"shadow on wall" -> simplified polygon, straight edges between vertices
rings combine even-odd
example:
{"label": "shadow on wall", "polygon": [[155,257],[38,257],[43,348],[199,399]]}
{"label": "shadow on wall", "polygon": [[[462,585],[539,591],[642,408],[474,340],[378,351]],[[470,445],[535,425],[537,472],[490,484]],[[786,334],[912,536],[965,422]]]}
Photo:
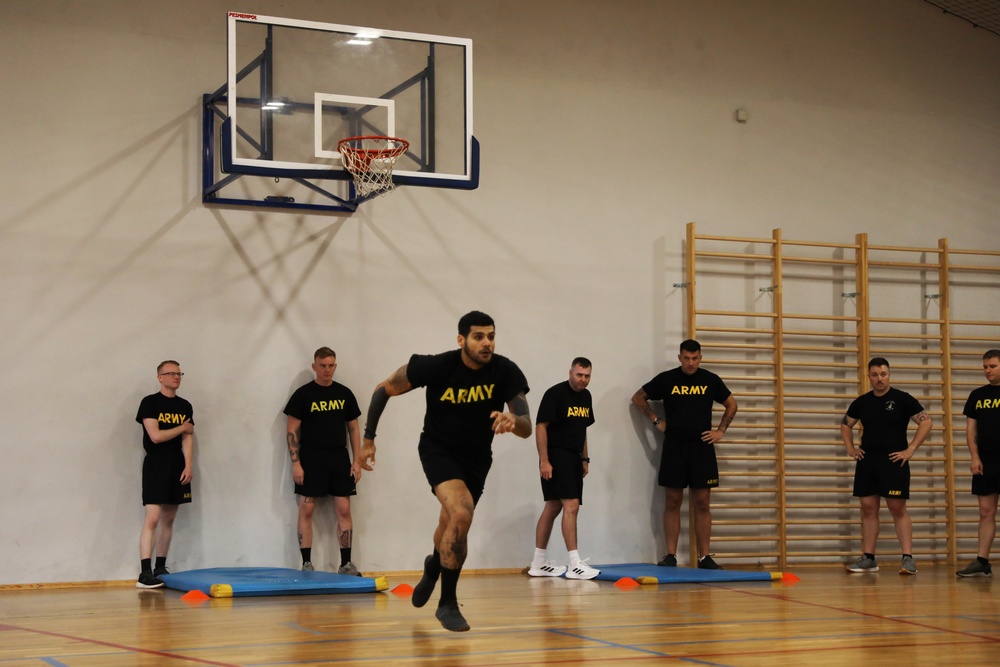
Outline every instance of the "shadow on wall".
{"label": "shadow on wall", "polygon": [[[107,234],[102,234],[144,183],[151,182],[157,166],[168,157],[190,146],[191,122],[196,117],[198,109],[192,108],[73,179],[41,194],[33,203],[14,211],[5,219],[0,220],[0,239],[22,226],[64,224],[60,219],[46,214],[48,210],[98,183],[99,177],[150,152],[150,146],[161,143],[144,164],[128,171],[134,176],[102,200],[110,202],[105,210],[87,212],[72,220],[76,242],[66,241],[64,258],[44,258],[49,265],[61,267],[59,271],[48,271],[25,302],[33,313],[51,313],[56,319],[37,322],[33,319],[20,318],[16,312],[11,312],[11,321],[20,324],[5,341],[5,346],[14,358],[27,349],[36,349],[65,327],[66,322],[91,308],[96,298],[109,288],[188,215],[197,205],[198,199],[190,198],[171,216],[142,239],[131,250],[110,242]],[[75,281],[66,280],[75,267],[86,263],[88,270],[86,279]],[[108,258],[93,270],[94,256]],[[82,229],[81,225],[89,221],[91,228]],[[23,324],[34,321],[34,326]]]}

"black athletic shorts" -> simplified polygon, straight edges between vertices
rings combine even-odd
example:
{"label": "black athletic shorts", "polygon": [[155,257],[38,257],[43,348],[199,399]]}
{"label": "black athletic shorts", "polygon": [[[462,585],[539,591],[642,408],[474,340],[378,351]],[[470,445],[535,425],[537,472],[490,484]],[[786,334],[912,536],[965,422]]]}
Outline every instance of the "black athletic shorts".
{"label": "black athletic shorts", "polygon": [[582,506],[583,476],[583,465],[581,459],[581,454],[575,451],[558,447],[548,447],[548,454],[549,461],[553,469],[551,479],[540,479],[544,501],[571,499],[579,499]]}
{"label": "black athletic shorts", "polygon": [[681,489],[688,487],[695,488],[714,488],[719,486],[719,478],[718,467],[714,445],[700,440],[679,441],[664,440],[658,479],[659,486]]}
{"label": "black athletic shorts", "polygon": [[909,499],[910,473],[909,463],[902,465],[889,459],[890,452],[882,450],[865,452],[864,458],[857,461],[854,481],[853,496],[857,497],[878,496],[891,499],[895,498],[904,499]]}
{"label": "black athletic shorts", "polygon": [[142,505],[178,505],[192,502],[191,483],[181,484],[179,480],[185,468],[185,461],[183,452],[179,449],[151,454],[147,453],[143,461],[142,474]]}
{"label": "black athletic shorts", "polygon": [[1000,460],[985,459],[981,458],[983,465],[983,474],[972,475],[972,494],[978,496],[992,495],[1000,493]]}
{"label": "black athletic shorts", "polygon": [[346,447],[331,449],[312,449],[304,445],[300,450],[300,460],[304,473],[303,485],[296,484],[294,493],[301,496],[315,498],[329,496],[347,497],[356,495],[356,485],[350,473],[351,467],[350,457]]}
{"label": "black athletic shorts", "polygon": [[446,481],[458,479],[465,483],[472,496],[476,505],[484,490],[486,478],[492,465],[492,451],[488,447],[474,450],[453,448],[439,444],[422,435],[419,444],[418,451],[424,472],[433,492],[437,485]]}

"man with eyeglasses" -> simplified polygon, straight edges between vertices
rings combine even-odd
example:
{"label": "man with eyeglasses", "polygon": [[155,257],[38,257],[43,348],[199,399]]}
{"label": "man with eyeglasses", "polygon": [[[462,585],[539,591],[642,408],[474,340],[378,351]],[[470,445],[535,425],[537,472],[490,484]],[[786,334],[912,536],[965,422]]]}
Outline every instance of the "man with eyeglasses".
{"label": "man with eyeglasses", "polygon": [[[143,428],[143,445],[145,452],[142,471],[142,501],[145,508],[145,518],[140,537],[141,571],[135,587],[142,589],[162,588],[165,584],[159,576],[167,574],[166,559],[172,536],[173,526],[179,505],[192,502],[191,487],[194,422],[192,405],[176,393],[183,377],[178,361],[168,360],[160,363],[156,371],[161,390],[142,399],[135,419]],[[155,569],[152,563],[155,546]]]}

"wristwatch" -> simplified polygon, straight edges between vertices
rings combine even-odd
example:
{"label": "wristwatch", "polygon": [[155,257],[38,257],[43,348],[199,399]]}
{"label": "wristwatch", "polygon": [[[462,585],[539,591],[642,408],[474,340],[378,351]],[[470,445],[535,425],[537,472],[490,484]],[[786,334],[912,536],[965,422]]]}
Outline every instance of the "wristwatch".
{"label": "wristwatch", "polygon": [[588,457],[582,457],[581,460],[583,462],[590,463],[591,459]]}
{"label": "wristwatch", "polygon": [[657,417],[658,418],[654,418],[653,422],[652,422],[654,426],[655,426],[661,423],[662,421],[661,419]]}

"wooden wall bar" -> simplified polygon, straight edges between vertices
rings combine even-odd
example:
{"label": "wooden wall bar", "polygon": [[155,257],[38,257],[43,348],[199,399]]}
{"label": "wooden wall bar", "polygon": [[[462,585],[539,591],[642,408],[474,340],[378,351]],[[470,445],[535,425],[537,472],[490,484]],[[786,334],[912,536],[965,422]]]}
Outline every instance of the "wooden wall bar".
{"label": "wooden wall bar", "polygon": [[[931,434],[911,462],[911,495],[908,505],[913,519],[915,557],[956,563],[975,554],[976,502],[969,492],[970,476],[962,408],[970,390],[983,384],[980,355],[987,349],[1000,347],[1000,321],[981,319],[1000,294],[1000,252],[951,249],[945,238],[932,248],[870,245],[865,233],[844,244],[786,240],[778,228],[767,238],[702,235],[689,223],[686,247],[687,335],[703,343],[705,366],[723,377],[739,401],[741,411],[718,450],[722,485],[713,492],[713,550],[719,558],[785,567],[790,563],[842,561],[857,553],[860,540],[860,512],[852,491],[854,463],[847,456],[839,437],[839,420],[855,396],[868,391],[867,360],[878,355],[890,360],[893,385],[918,397],[935,422]],[[888,510],[884,510],[879,549],[894,554],[898,549]]]}

